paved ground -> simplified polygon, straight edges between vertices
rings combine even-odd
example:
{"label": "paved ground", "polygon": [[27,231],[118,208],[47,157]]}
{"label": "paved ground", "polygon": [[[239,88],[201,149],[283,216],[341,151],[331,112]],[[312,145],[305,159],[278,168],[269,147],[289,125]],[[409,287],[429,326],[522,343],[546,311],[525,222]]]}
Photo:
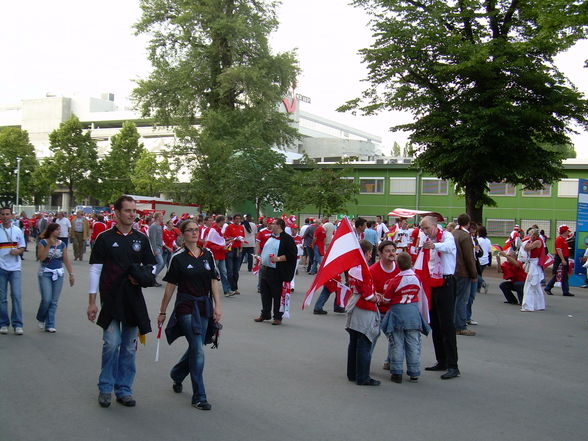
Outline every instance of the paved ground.
{"label": "paved ground", "polygon": [[[34,318],[39,298],[34,263],[29,252],[23,266],[25,336],[0,335],[0,440],[29,441],[103,440],[182,440],[269,440],[515,440],[519,441],[586,440],[587,384],[588,291],[575,288],[575,298],[549,297],[546,312],[521,313],[516,306],[505,305],[497,287],[499,280],[489,273],[490,293],[480,295],[474,305],[477,337],[458,337],[461,378],[443,382],[436,373],[424,373],[418,384],[393,384],[381,367],[387,347],[381,337],[373,357],[372,375],[384,383],[378,388],[350,385],[345,376],[347,336],[342,315],[313,316],[311,310],[300,311],[303,291],[310,285],[310,276],[299,275],[293,317],[280,327],[254,323],[260,304],[252,274],[241,273],[241,296],[223,300],[223,332],[220,350],[206,349],[205,385],[214,410],[206,412],[190,408],[190,393],[173,394],[168,373],[187,345],[181,339],[171,347],[162,342],[161,361],[154,363],[155,343],[152,335],[137,356],[138,371],[135,383],[136,408],[125,408],[115,403],[108,409],[98,407],[96,386],[100,360],[101,330],[84,318],[87,301],[87,264],[75,262],[78,286],[64,288],[58,312],[56,335],[38,331]],[[152,288],[145,291],[152,317],[156,316],[163,289]],[[423,367],[434,363],[431,338],[423,341]]]}

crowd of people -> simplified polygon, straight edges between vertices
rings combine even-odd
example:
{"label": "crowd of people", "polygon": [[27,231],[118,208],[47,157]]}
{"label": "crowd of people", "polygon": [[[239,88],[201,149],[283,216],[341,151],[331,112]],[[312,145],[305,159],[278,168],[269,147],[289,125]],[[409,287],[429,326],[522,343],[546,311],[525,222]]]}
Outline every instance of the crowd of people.
{"label": "crowd of people", "polygon": [[[184,378],[191,376],[193,407],[210,410],[203,379],[204,361],[203,345],[211,342],[221,319],[221,297],[240,296],[239,275],[242,265],[257,276],[262,309],[255,322],[270,320],[272,325],[281,325],[289,313],[289,299],[299,270],[315,277],[339,227],[328,218],[306,219],[300,229],[294,216],[252,219],[250,215],[208,216],[171,213],[166,221],[162,212],[139,213],[131,196],[122,196],[114,204],[112,213],[85,215],[81,210],[69,217],[63,212],[15,218],[10,207],[0,209],[3,236],[0,240],[0,334],[7,334],[10,325],[17,336],[24,333],[20,295],[21,265],[30,237],[36,241],[36,257],[39,262],[38,278],[41,298],[36,317],[42,330],[55,334],[58,301],[67,269],[70,287],[76,282],[67,246],[71,239],[75,260],[83,261],[88,246],[90,250],[88,319],[104,329],[98,403],[103,407],[110,406],[112,391],[121,405],[134,406],[133,390],[136,342],[152,330],[141,288],[166,284],[156,324],[161,328],[167,322],[165,333],[170,344],[183,335],[188,343],[187,351],[170,371],[173,391],[182,392]],[[326,315],[325,304],[334,293],[333,312],[347,314],[346,329],[349,334],[347,378],[359,385],[377,386],[381,383],[370,376],[371,356],[381,331],[388,337],[388,350],[383,365],[395,383],[402,383],[405,363],[409,381],[416,382],[421,374],[421,335],[431,332],[437,364],[424,368],[429,371],[443,371],[442,380],[460,377],[456,336],[474,336],[472,311],[477,292],[489,290],[482,273],[492,262],[493,248],[484,226],[471,221],[465,213],[443,227],[435,216],[425,216],[418,225],[409,226],[405,218],[390,226],[379,215],[375,221],[358,218],[352,220],[353,233],[369,267],[371,281],[346,270],[324,284],[312,312],[317,315]],[[494,252],[504,280],[499,286],[508,304],[518,304],[523,312],[545,309],[544,293],[550,295],[558,278],[564,296],[570,296],[568,281],[570,229],[563,225],[555,242],[553,277],[545,284],[544,270],[549,260],[544,232],[531,227],[524,235],[516,225],[504,248]],[[8,317],[8,284],[11,288],[12,314]],[[167,308],[176,293],[169,320]],[[352,293],[343,302],[342,290]]]}

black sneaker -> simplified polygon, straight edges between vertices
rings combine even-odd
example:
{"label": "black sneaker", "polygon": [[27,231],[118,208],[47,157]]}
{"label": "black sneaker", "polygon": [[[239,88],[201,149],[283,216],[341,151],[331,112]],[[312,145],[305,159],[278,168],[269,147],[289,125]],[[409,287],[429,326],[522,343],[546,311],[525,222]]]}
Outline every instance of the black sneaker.
{"label": "black sneaker", "polygon": [[418,377],[412,376],[409,378],[409,382],[414,383],[418,383]]}
{"label": "black sneaker", "polygon": [[131,395],[124,395],[126,396],[118,397],[117,397],[116,401],[124,406],[129,407],[133,407],[136,405],[136,401],[133,399]]}
{"label": "black sneaker", "polygon": [[183,389],[183,387],[181,383],[178,383],[174,382],[172,386],[173,391],[176,393],[181,393]]}
{"label": "black sneaker", "polygon": [[391,374],[391,381],[395,383],[401,384],[403,379],[402,376],[402,374]]}
{"label": "black sneaker", "polygon": [[111,394],[109,393],[99,393],[98,401],[100,406],[104,408],[106,408],[110,406],[111,402]]}
{"label": "black sneaker", "polygon": [[211,410],[211,404],[206,401],[199,401],[201,402],[192,403],[192,406],[198,409],[203,410]]}
{"label": "black sneaker", "polygon": [[571,297],[575,296],[574,294],[570,293],[565,293],[567,294],[562,294],[563,296],[567,296]]}
{"label": "black sneaker", "polygon": [[550,295],[554,295],[553,294],[550,289],[546,289],[544,290],[546,294]]}
{"label": "black sneaker", "polygon": [[346,312],[345,308],[341,307],[336,307],[335,309],[334,307],[334,312],[337,313],[344,313]]}
{"label": "black sneaker", "polygon": [[314,309],[313,312],[313,314],[318,315],[326,315],[327,313],[328,312],[322,309]]}

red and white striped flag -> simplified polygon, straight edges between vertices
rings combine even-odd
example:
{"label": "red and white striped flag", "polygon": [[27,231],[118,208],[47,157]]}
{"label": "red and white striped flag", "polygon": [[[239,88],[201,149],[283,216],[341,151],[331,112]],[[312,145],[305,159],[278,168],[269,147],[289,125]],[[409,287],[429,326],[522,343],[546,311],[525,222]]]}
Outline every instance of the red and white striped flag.
{"label": "red and white striped flag", "polygon": [[355,267],[359,267],[358,271],[354,272],[353,276],[365,283],[373,283],[369,267],[360,246],[358,238],[354,231],[348,218],[344,217],[334,235],[330,245],[321,263],[318,271],[310,288],[307,292],[301,309],[311,304],[313,295],[317,289],[321,287],[331,279],[335,278],[342,273]]}
{"label": "red and white striped flag", "polygon": [[210,228],[204,244],[205,247],[210,249],[214,251],[224,250],[226,243],[225,239],[218,232],[215,228]]}

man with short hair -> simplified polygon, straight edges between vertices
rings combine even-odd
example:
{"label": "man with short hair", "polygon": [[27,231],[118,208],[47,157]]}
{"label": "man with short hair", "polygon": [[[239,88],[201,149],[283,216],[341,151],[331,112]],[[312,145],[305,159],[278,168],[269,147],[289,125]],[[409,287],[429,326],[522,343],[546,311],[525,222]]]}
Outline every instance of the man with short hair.
{"label": "man with short hair", "polygon": [[[0,233],[0,334],[7,334],[9,326],[12,325],[16,335],[23,335],[22,301],[21,296],[21,257],[25,249],[25,244],[23,231],[12,223],[13,215],[11,207],[5,207],[0,208],[0,221],[2,225]],[[12,312],[10,318],[8,314],[8,284],[10,284],[12,307]]]}
{"label": "man with short hair", "polygon": [[293,238],[284,231],[286,227],[284,219],[276,219],[271,225],[272,235],[265,244],[261,253],[260,278],[260,288],[262,305],[262,309],[259,317],[254,319],[255,322],[262,322],[268,320],[272,317],[272,304],[273,306],[273,318],[272,325],[281,325],[283,313],[280,310],[283,283],[292,281],[295,273],[297,260],[297,249]]}
{"label": "man with short hair", "polygon": [[208,248],[212,253],[219,272],[224,295],[227,296],[235,295],[231,290],[227,275],[226,262],[226,242],[222,234],[222,228],[225,222],[225,216],[219,215],[214,220],[207,234],[203,245]]}
{"label": "man with short hair", "polygon": [[363,218],[359,217],[354,221],[355,231],[359,241],[364,239],[364,231],[366,230],[367,226],[367,220]]}
{"label": "man with short hair", "polygon": [[82,261],[85,248],[85,242],[89,236],[89,224],[84,215],[82,210],[78,210],[76,213],[76,217],[73,220],[71,229],[69,234],[72,239],[73,246],[74,252],[74,260]]}
{"label": "man with short hair", "polygon": [[226,255],[227,278],[231,287],[231,292],[235,295],[239,295],[238,283],[242,249],[245,235],[245,230],[241,222],[242,218],[240,214],[234,214],[233,217],[232,223],[227,225],[223,234],[225,238],[230,245],[230,250]]}
{"label": "man with short hair", "polygon": [[257,232],[257,226],[254,222],[253,224],[251,215],[247,214],[243,222],[243,226],[245,231],[241,260],[239,266],[242,265],[244,260],[247,260],[247,266],[248,272],[252,272],[253,264],[253,256],[255,253],[256,240]]}
{"label": "man with short hair", "polygon": [[456,335],[454,322],[455,304],[455,280],[454,275],[456,264],[456,255],[457,251],[454,236],[438,227],[436,217],[426,216],[421,220],[420,229],[420,240],[422,244],[421,252],[429,264],[422,270],[428,273],[431,295],[430,322],[437,363],[424,369],[428,371],[448,371],[442,375],[440,379],[451,379],[459,376]]}
{"label": "man with short hair", "polygon": [[[103,341],[101,370],[98,383],[99,393],[98,401],[101,407],[108,407],[111,402],[111,394],[113,389],[119,403],[128,407],[136,406],[132,394],[132,387],[136,370],[135,361],[138,333],[145,334],[151,331],[141,288],[136,280],[130,275],[131,269],[141,265],[156,265],[156,260],[147,237],[132,228],[136,215],[136,204],[132,196],[120,196],[114,205],[117,221],[117,225],[98,236],[91,253],[90,264],[88,319],[94,323],[97,317],[96,293],[100,288],[100,300],[101,310],[97,324],[103,328]],[[131,290],[132,302],[125,295],[127,290]]]}
{"label": "man with short hair", "polygon": [[544,291],[549,295],[554,295],[551,291],[556,281],[558,269],[560,265],[562,266],[561,273],[561,287],[563,292],[562,296],[575,296],[569,292],[569,288],[568,277],[570,249],[567,240],[571,236],[571,232],[566,224],[559,227],[559,234],[555,241],[555,246],[556,254],[554,258],[553,271],[553,276],[546,286]]}
{"label": "man with short hair", "polygon": [[[517,305],[522,304],[523,300],[524,288],[525,281],[527,277],[527,273],[524,271],[522,263],[516,259],[516,253],[513,249],[509,249],[508,254],[503,251],[498,252],[501,256],[506,258],[506,260],[502,265],[502,270],[504,282],[499,285],[500,290],[502,291],[506,299],[505,303],[513,304]],[[517,293],[517,297],[513,296],[513,291]]]}
{"label": "man with short hair", "polygon": [[57,212],[55,222],[60,225],[60,236],[59,238],[65,245],[67,248],[69,241],[69,231],[71,227],[71,222],[66,216],[66,212]]}
{"label": "man with short hair", "polygon": [[316,275],[325,253],[325,246],[326,232],[323,227],[320,219],[316,219],[314,223],[315,227],[312,243],[311,243],[313,251],[313,261],[310,273],[308,274],[312,275]]}
{"label": "man with short hair", "polygon": [[475,331],[467,330],[467,307],[473,282],[477,282],[477,275],[476,262],[474,252],[474,246],[471,235],[469,231],[470,218],[468,214],[462,213],[457,218],[458,226],[451,233],[454,237],[457,250],[456,266],[455,271],[456,286],[455,301],[455,327],[458,335],[469,336],[476,336]]}
{"label": "man with short hair", "polygon": [[324,217],[322,221],[322,226],[324,229],[326,233],[325,244],[325,249],[326,251],[329,247],[332,240],[333,235],[336,229],[336,227],[329,219],[329,217]]}
{"label": "man with short hair", "polygon": [[[163,230],[161,224],[162,217],[162,213],[156,211],[153,216],[153,220],[149,227],[148,232],[149,241],[157,263],[156,271],[155,275],[158,276],[165,266],[165,262],[163,256]],[[158,281],[155,286],[160,287],[162,286]]]}
{"label": "man with short hair", "polygon": [[375,227],[375,221],[368,221],[366,225],[366,229],[364,231],[364,239],[372,243],[373,247],[370,260],[367,264],[371,265],[375,263],[377,251],[377,245],[378,241],[377,234]]}

